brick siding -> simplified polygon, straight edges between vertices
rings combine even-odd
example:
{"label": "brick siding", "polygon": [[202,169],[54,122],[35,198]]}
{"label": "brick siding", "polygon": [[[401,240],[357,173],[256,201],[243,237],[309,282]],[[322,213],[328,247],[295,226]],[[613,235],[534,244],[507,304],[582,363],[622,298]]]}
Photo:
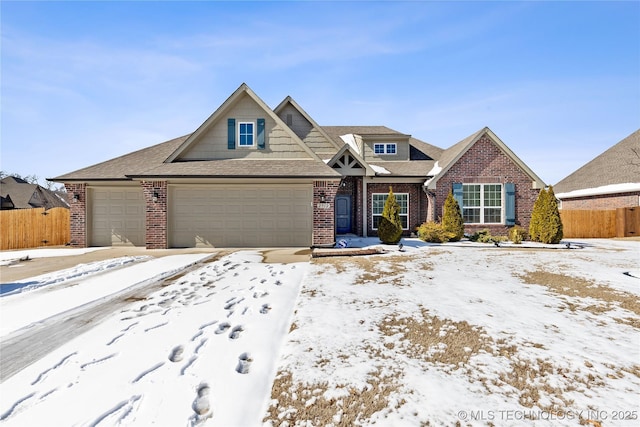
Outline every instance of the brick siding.
{"label": "brick siding", "polygon": [[619,208],[633,207],[640,206],[640,192],[632,192],[630,193],[622,193],[602,195],[598,195],[566,199],[562,200],[561,209],[566,210],[611,210]]}
{"label": "brick siding", "polygon": [[[86,199],[87,195],[86,188],[86,184],[82,183],[64,183],[67,192],[70,196],[70,245],[74,247],[87,247],[87,223],[86,216],[87,212],[86,207]],[[74,200],[74,194],[79,196],[78,201]]]}
{"label": "brick siding", "polygon": [[[516,194],[516,224],[528,229],[534,204],[540,190],[532,188],[532,179],[486,135],[478,140],[437,182],[437,187],[434,192],[435,198],[435,210],[434,215],[437,221],[441,219],[443,212],[444,202],[454,183],[514,183]],[[501,225],[478,224],[480,225],[465,225],[465,232],[470,233],[483,229],[490,229],[493,234],[501,234],[505,235],[509,227]]]}
{"label": "brick siding", "polygon": [[313,190],[313,225],[312,246],[316,247],[327,246],[333,246],[335,243],[335,226],[334,219],[335,197],[338,191],[340,185],[340,181],[314,181]]}
{"label": "brick siding", "polygon": [[[167,229],[167,190],[168,186],[166,181],[143,181],[141,184],[146,205],[146,229],[145,240],[147,249],[166,249],[168,246]],[[154,202],[154,194],[158,195]]]}

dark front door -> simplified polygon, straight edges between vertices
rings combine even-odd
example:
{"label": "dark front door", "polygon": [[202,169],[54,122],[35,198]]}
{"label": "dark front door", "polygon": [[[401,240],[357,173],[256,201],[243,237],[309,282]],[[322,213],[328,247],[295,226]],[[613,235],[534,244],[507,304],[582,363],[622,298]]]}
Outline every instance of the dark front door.
{"label": "dark front door", "polygon": [[344,234],[352,232],[351,225],[351,195],[336,195],[335,206],[336,230],[336,234]]}

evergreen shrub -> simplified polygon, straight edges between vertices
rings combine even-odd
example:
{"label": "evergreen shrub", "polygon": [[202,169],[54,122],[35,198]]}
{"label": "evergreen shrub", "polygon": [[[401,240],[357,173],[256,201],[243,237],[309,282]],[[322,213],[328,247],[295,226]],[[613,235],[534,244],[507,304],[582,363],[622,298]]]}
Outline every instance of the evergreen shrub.
{"label": "evergreen shrub", "polygon": [[508,233],[508,237],[510,241],[511,241],[515,244],[521,244],[527,237],[527,233],[525,229],[522,227],[517,225],[509,229]]}
{"label": "evergreen shrub", "polygon": [[443,216],[441,223],[443,229],[447,232],[452,234],[453,236],[449,241],[460,241],[464,236],[464,224],[461,210],[459,204],[455,199],[452,192],[450,191],[445,201]]}
{"label": "evergreen shrub", "polygon": [[389,187],[389,192],[384,205],[381,219],[378,225],[378,236],[383,243],[388,244],[396,244],[401,240],[402,232],[402,224],[400,216],[400,208],[391,187]]}
{"label": "evergreen shrub", "polygon": [[549,244],[557,244],[563,239],[563,228],[561,218],[559,212],[556,198],[551,186],[547,189],[542,189],[539,194],[534,204],[532,215],[529,228],[529,238],[533,241]]}
{"label": "evergreen shrub", "polygon": [[418,237],[422,240],[427,242],[434,243],[442,243],[447,242],[455,238],[455,234],[445,230],[442,224],[437,223],[432,221],[428,221],[420,225],[417,230]]}

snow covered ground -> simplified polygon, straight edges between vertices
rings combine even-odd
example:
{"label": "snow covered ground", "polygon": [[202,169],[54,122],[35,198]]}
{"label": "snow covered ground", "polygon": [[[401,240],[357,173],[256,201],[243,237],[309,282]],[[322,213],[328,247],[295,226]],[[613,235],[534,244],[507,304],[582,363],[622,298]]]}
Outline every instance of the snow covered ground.
{"label": "snow covered ground", "polygon": [[[258,252],[237,252],[204,264],[116,312],[93,329],[73,339],[0,384],[0,424],[10,426],[139,426],[376,425],[405,426],[436,425],[595,425],[638,425],[640,378],[640,241],[590,240],[571,247],[500,247],[469,243],[429,245],[408,238],[401,253],[395,246],[385,255],[315,259],[311,263],[265,264]],[[53,312],[66,310],[54,296],[65,289],[78,288],[71,305],[85,304],[92,294],[79,291],[107,275],[95,273],[90,279],[24,288],[22,292],[0,296],[3,323],[10,311],[21,321],[2,329],[2,339],[27,322],[45,319],[33,309],[51,303]],[[112,273],[138,268],[138,275],[154,276],[160,267],[141,260]],[[104,281],[101,286],[122,292],[126,279]],[[376,245],[375,239],[354,239],[348,246]]]}

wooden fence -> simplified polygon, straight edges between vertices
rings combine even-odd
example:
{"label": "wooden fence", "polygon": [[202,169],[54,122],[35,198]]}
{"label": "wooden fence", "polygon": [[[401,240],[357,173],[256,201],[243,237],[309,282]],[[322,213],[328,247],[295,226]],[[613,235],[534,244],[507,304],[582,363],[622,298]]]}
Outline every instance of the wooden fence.
{"label": "wooden fence", "polygon": [[602,238],[623,237],[640,236],[640,207],[634,208],[621,208],[614,210],[560,210],[560,213],[563,225],[563,233],[565,238]]}
{"label": "wooden fence", "polygon": [[70,210],[65,208],[54,208],[47,210],[43,208],[29,209],[0,210],[0,250],[29,248],[45,246],[63,245],[70,241]]}

